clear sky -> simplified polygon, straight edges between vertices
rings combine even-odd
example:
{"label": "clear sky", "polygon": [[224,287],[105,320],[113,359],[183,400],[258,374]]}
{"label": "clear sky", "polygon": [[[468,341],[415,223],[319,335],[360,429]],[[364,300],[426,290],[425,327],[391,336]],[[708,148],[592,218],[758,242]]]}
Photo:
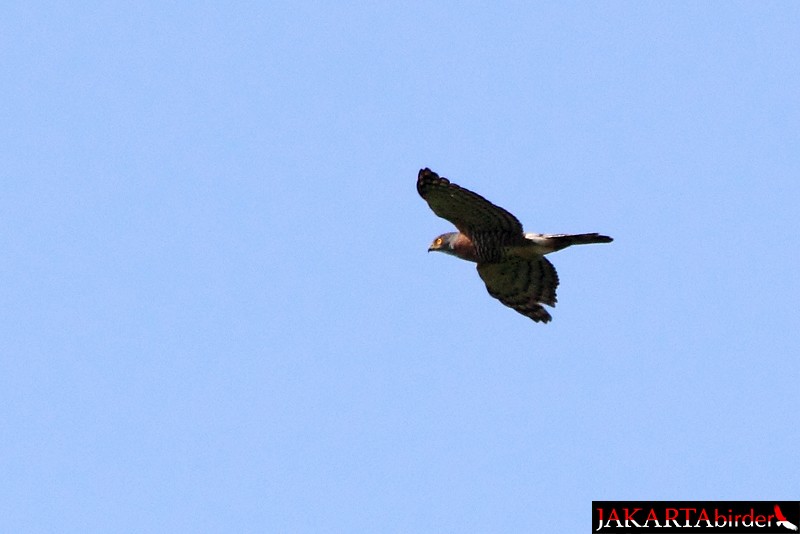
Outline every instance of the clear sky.
{"label": "clear sky", "polygon": [[[799,499],[800,352],[798,218],[800,195],[800,4],[792,2],[233,2],[6,2],[0,24],[0,532],[586,532],[592,499]],[[415,191],[416,173],[425,165],[515,213],[529,232],[606,232],[615,243],[572,248],[550,256],[562,279],[552,324],[536,324],[489,297],[472,264],[426,250],[433,238],[453,227],[433,214]]]}

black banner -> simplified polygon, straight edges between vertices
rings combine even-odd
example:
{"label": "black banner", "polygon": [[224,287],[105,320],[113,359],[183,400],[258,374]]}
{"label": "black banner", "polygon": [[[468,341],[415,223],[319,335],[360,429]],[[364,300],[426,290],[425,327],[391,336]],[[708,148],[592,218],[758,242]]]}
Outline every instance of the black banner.
{"label": "black banner", "polygon": [[679,532],[685,528],[691,528],[690,532],[708,530],[727,534],[760,532],[764,534],[797,532],[800,525],[800,501],[592,501],[592,533],[652,533]]}

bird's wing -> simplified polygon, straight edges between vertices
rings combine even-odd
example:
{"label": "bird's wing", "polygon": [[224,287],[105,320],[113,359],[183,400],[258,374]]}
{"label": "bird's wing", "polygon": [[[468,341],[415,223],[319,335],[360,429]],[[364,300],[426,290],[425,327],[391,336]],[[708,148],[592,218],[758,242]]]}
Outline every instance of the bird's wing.
{"label": "bird's wing", "polygon": [[417,189],[421,197],[426,200],[433,212],[438,216],[448,220],[456,226],[459,231],[471,237],[486,233],[505,233],[511,236],[521,236],[524,228],[516,217],[504,209],[493,204],[481,196],[475,193],[450,182],[429,169],[421,169],[418,175]]}
{"label": "bird's wing", "polygon": [[507,306],[537,322],[549,322],[552,317],[542,305],[555,306],[556,302],[556,289],[559,282],[557,273],[553,265],[543,255],[532,259],[525,259],[512,257],[497,263],[479,263],[477,267],[479,275],[485,283],[489,294]]}
{"label": "bird's wing", "polygon": [[778,504],[774,506],[775,515],[778,520],[776,525],[783,526],[788,529],[793,531],[797,531],[798,527],[789,521],[787,519],[782,512]]}

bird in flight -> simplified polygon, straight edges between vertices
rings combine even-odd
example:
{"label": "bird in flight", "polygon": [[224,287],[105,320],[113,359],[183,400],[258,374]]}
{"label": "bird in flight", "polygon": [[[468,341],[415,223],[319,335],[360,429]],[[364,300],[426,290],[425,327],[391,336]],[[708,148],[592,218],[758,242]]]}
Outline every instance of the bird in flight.
{"label": "bird in flight", "polygon": [[548,323],[552,318],[542,304],[554,307],[556,303],[556,291],[559,281],[555,268],[544,256],[572,245],[612,242],[612,238],[598,233],[576,234],[547,234],[525,233],[521,224],[516,217],[504,209],[493,204],[481,196],[457,185],[427,168],[418,171],[417,191],[436,215],[453,223],[459,231],[442,234],[434,240],[428,250],[442,252],[477,263],[478,274],[484,282],[490,295],[509,307],[536,322]]}

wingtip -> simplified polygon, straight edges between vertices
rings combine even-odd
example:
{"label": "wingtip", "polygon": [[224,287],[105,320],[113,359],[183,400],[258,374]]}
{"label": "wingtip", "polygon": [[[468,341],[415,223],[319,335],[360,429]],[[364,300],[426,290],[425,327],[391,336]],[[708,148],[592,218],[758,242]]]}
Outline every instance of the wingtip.
{"label": "wingtip", "polygon": [[431,187],[444,186],[449,186],[451,185],[448,179],[439,176],[437,173],[426,167],[421,169],[418,174],[417,187],[418,192],[424,199],[426,191]]}

